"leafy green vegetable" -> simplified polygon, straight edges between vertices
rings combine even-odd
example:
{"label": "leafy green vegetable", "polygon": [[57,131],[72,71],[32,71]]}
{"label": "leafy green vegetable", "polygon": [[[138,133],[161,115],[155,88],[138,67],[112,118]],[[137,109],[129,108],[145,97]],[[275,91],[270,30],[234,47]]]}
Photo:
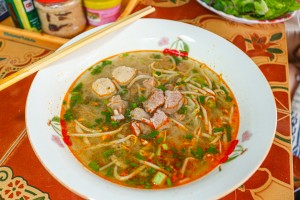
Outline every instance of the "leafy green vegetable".
{"label": "leafy green vegetable", "polygon": [[295,0],[202,0],[202,1],[215,9],[231,15],[248,19],[271,20],[279,17],[289,12],[292,12],[300,9],[300,4]]}

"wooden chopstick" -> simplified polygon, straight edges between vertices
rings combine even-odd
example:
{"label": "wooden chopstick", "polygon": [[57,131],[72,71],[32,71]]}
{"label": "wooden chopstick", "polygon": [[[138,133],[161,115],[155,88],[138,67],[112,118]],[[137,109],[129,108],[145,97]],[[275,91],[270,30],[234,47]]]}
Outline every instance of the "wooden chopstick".
{"label": "wooden chopstick", "polygon": [[138,4],[139,4],[140,0],[129,0],[124,10],[118,18],[118,20],[119,20],[129,15]]}
{"label": "wooden chopstick", "polygon": [[151,6],[149,6],[136,12],[105,27],[81,39],[62,49],[51,54],[51,55],[47,56],[40,60],[39,60],[32,64],[7,77],[0,80],[0,91],[10,86],[28,76],[36,72],[54,62],[85,45],[90,43],[95,40],[106,35],[131,23],[155,11],[155,9]]}

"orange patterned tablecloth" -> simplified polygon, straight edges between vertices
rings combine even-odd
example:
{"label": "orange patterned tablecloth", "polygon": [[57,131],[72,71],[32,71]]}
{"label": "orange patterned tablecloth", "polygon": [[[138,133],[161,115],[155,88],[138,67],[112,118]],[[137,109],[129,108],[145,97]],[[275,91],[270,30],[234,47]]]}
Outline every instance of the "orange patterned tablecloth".
{"label": "orange patterned tablecloth", "polygon": [[[234,44],[246,53],[258,66],[267,79],[273,92],[277,107],[278,121],[275,138],[268,156],[260,167],[251,178],[238,188],[222,199],[294,199],[293,165],[291,148],[290,101],[288,74],[288,60],[285,29],[284,24],[262,25],[248,25],[227,21],[203,8],[196,2],[174,1],[159,1],[145,0],[143,4],[154,4],[157,8],[155,13],[146,17],[170,19],[180,21],[204,28],[221,36]],[[55,180],[40,163],[29,142],[26,131],[25,120],[25,107],[26,99],[34,74],[16,84],[0,92],[0,190],[0,199],[13,199],[21,196],[25,199],[82,199]],[[41,48],[2,39],[0,34],[0,78],[3,78],[29,64],[51,53],[51,51]],[[139,5],[136,10],[144,6]]]}

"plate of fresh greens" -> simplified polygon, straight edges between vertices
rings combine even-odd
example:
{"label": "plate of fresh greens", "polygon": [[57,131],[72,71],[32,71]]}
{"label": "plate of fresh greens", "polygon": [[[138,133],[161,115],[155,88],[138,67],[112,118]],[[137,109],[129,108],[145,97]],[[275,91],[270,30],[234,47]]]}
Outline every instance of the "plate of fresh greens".
{"label": "plate of fresh greens", "polygon": [[209,10],[229,20],[241,23],[250,24],[270,24],[282,22],[286,21],[290,19],[295,15],[296,11],[300,9],[300,4],[295,0],[283,0],[285,1],[279,0],[197,0],[197,2]]}

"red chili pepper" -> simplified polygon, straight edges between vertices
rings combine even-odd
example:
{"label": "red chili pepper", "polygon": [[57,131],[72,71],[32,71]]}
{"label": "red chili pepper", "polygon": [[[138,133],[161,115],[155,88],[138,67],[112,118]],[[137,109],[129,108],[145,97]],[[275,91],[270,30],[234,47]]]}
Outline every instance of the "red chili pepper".
{"label": "red chili pepper", "polygon": [[227,161],[229,157],[227,156],[229,155],[225,155],[219,162],[221,164]]}
{"label": "red chili pepper", "polygon": [[233,140],[230,144],[230,145],[225,155],[229,156],[234,150],[239,141],[237,140]]}
{"label": "red chili pepper", "polygon": [[230,145],[226,153],[225,152],[225,156],[218,162],[221,164],[225,162],[229,159],[229,156],[234,150],[239,141],[237,140],[233,140],[230,144]]}
{"label": "red chili pepper", "polygon": [[67,134],[66,123],[64,120],[60,120],[61,128],[62,132],[63,140],[65,143],[66,144],[69,146],[73,145],[72,144],[71,139],[70,141],[70,136]]}
{"label": "red chili pepper", "polygon": [[177,56],[186,57],[188,56],[188,52],[184,51],[179,51],[175,49],[169,49],[167,48],[163,50],[164,55],[165,54],[168,54],[172,56]]}

